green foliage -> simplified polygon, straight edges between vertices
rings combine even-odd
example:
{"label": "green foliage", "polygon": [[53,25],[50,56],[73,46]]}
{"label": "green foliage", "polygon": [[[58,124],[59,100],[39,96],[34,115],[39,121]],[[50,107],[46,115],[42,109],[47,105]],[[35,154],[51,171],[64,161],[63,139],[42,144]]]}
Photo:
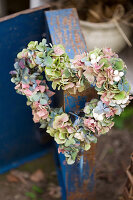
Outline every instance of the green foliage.
{"label": "green foliage", "polygon": [[36,197],[36,195],[32,192],[27,192],[24,194],[28,197],[30,197],[30,199],[35,199]]}
{"label": "green foliage", "polygon": [[105,67],[109,67],[110,63],[109,65],[108,59],[104,58],[102,58],[99,62],[99,64],[104,66]]}
{"label": "green foliage", "polygon": [[24,194],[32,200],[41,200],[41,199],[37,197],[42,194],[43,194],[43,190],[39,187],[37,185],[33,185],[32,187],[32,191],[34,192],[27,192]]}
{"label": "green foliage", "polygon": [[124,112],[121,112],[123,113],[119,116],[116,116],[114,117],[115,127],[121,129],[123,129],[126,125],[125,121],[130,119],[133,115],[133,107],[129,107],[125,108]]}
{"label": "green foliage", "polygon": [[123,61],[121,60],[117,61],[116,60],[114,67],[114,69],[118,69],[116,70],[121,71],[123,68]]}
{"label": "green foliage", "polygon": [[120,93],[115,95],[114,98],[117,100],[121,100],[125,98],[126,96],[126,95],[125,91],[121,91]]}
{"label": "green foliage", "polygon": [[40,194],[44,193],[43,192],[43,190],[39,187],[35,185],[33,185],[32,188],[32,190]]}

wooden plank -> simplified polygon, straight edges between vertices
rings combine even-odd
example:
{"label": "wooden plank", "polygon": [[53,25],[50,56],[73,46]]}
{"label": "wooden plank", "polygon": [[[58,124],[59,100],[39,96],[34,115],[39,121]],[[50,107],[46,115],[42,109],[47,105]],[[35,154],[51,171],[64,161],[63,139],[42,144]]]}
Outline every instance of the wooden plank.
{"label": "wooden plank", "polygon": [[63,44],[70,58],[73,58],[75,54],[79,54],[87,50],[87,47],[84,41],[84,39],[80,29],[78,16],[75,8],[72,9],[67,9],[55,11],[45,12],[48,24],[51,37],[53,43],[56,44]]}
{"label": "wooden plank", "polygon": [[[59,155],[60,164],[62,169],[62,174],[66,189],[66,194],[67,192],[66,198],[72,200],[95,200],[94,194],[95,176],[95,144],[91,150],[86,153],[83,153],[83,157],[82,157],[80,162],[77,161],[74,165],[69,166],[63,164],[65,159],[63,155]],[[87,50],[87,49],[79,24],[77,13],[75,9],[63,9],[65,10],[50,11],[46,11],[45,13],[48,25],[51,38],[53,44],[63,44],[70,58],[74,58],[74,55],[79,54]],[[76,94],[76,96],[68,94],[69,93],[64,92],[64,108],[65,112],[73,111],[77,111],[84,107],[86,101],[90,99],[95,96],[94,90],[90,89],[81,94]]]}
{"label": "wooden plank", "polygon": [[26,97],[16,94],[14,88],[14,84],[10,82],[10,77],[9,72],[15,67],[13,66],[17,53],[20,51],[32,40],[36,40],[40,41],[47,33],[47,28],[45,25],[44,15],[44,11],[47,6],[43,8],[35,9],[25,11],[6,17],[2,18],[0,24],[0,59],[1,63],[0,72],[0,87],[1,91],[0,106],[0,173],[10,169],[10,168],[15,167],[22,163],[31,159],[36,158],[44,154],[45,149],[45,145],[41,144],[41,137],[38,126],[34,124],[32,118],[31,109],[27,108],[26,101]]}

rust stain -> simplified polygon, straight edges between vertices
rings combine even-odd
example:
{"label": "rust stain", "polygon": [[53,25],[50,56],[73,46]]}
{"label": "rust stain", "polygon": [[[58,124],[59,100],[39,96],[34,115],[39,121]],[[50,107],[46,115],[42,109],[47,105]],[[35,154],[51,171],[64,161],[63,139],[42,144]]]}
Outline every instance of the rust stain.
{"label": "rust stain", "polygon": [[[56,16],[56,23],[57,23],[57,28],[54,26],[54,33],[56,34],[52,35],[52,39],[53,39],[53,41],[56,41],[56,44],[63,44],[63,34],[61,30],[61,24],[60,25],[59,16]],[[55,43],[55,42],[54,43]]]}
{"label": "rust stain", "polygon": [[74,52],[75,52],[76,55],[77,51],[77,48],[74,43],[74,42],[75,38],[74,40],[72,33],[72,30],[74,30],[74,26],[73,28],[72,23],[74,19],[74,17],[70,15],[68,19],[69,33],[69,39]]}
{"label": "rust stain", "polygon": [[77,15],[77,11],[76,13],[74,8],[71,13],[72,18],[73,16],[73,21],[75,28],[77,26],[77,22],[79,22],[78,16]]}
{"label": "rust stain", "polygon": [[79,33],[78,34],[77,30],[74,30],[75,41],[78,45],[80,42],[80,38],[81,40]]}
{"label": "rust stain", "polygon": [[50,25],[53,26],[53,17],[51,15],[50,21]]}
{"label": "rust stain", "polygon": [[79,53],[83,53],[82,49],[85,49],[85,45],[83,41],[81,39],[79,32],[76,30],[74,30],[75,41],[77,44],[78,53],[81,54]]}
{"label": "rust stain", "polygon": [[69,90],[62,91],[64,92],[64,95],[75,97],[77,100],[78,96],[84,96],[82,97],[86,96],[85,97],[87,96],[87,101],[89,101],[93,98],[97,98],[98,97],[97,93],[94,88],[90,87],[87,88],[87,89],[82,92],[78,92],[77,90],[76,94],[71,94],[67,91]]}
{"label": "rust stain", "polygon": [[56,16],[56,22],[58,27],[60,27],[60,25],[59,16]]}
{"label": "rust stain", "polygon": [[65,45],[64,45],[66,48],[68,40],[67,31],[68,30],[64,29],[64,33]]}
{"label": "rust stain", "polygon": [[[78,17],[76,13],[75,9],[72,9],[72,10],[69,16],[59,16],[61,15],[56,16],[56,26],[54,26],[54,36],[52,33],[52,37],[53,41],[56,41],[56,44],[61,43],[59,44],[63,44],[65,48],[70,46],[72,52],[72,50],[73,50],[75,54],[79,54],[83,52],[82,49],[85,49],[85,44],[84,40],[81,39],[80,26],[78,30],[77,29],[78,25],[79,27]],[[53,25],[53,17],[51,17],[51,21],[50,23],[52,27]],[[60,18],[60,17],[62,17],[61,21]]]}
{"label": "rust stain", "polygon": [[[80,42],[80,46],[77,47],[80,49],[80,53],[84,52],[82,50],[86,48],[86,45],[85,40],[80,27],[78,28],[80,28],[79,31],[79,32],[82,36],[83,40],[82,41],[80,37],[79,44]],[[81,24],[79,22],[79,19],[76,11],[75,10],[74,8],[72,12],[71,13],[71,17],[72,15],[74,19],[73,20],[74,25],[76,28],[77,24]]]}
{"label": "rust stain", "polygon": [[67,17],[64,17],[63,22],[64,25],[67,25]]}

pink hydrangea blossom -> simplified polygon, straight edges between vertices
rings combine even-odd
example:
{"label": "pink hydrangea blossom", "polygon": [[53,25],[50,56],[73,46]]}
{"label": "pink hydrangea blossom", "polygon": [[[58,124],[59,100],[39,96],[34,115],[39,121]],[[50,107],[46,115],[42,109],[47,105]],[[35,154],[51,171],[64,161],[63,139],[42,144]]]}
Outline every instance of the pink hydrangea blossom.
{"label": "pink hydrangea blossom", "polygon": [[28,57],[28,52],[22,52],[22,58],[24,58]]}
{"label": "pink hydrangea blossom", "polygon": [[39,85],[41,82],[41,80],[36,80],[37,85]]}
{"label": "pink hydrangea blossom", "polygon": [[117,58],[117,54],[115,54],[114,51],[113,53],[111,48],[103,48],[103,52],[106,56],[107,58],[111,58],[112,56],[116,56]]}
{"label": "pink hydrangea blossom", "polygon": [[98,122],[96,126],[97,132],[98,130],[98,135],[104,134],[108,132],[109,131],[109,127],[105,127],[103,126]]}
{"label": "pink hydrangea blossom", "polygon": [[64,153],[65,151],[65,150],[59,147],[58,149],[58,153]]}
{"label": "pink hydrangea blossom", "polygon": [[96,63],[96,65],[95,63],[93,67],[94,69],[98,74],[99,70],[100,69],[101,69],[103,65],[104,64],[100,65]]}
{"label": "pink hydrangea blossom", "polygon": [[89,117],[88,119],[84,119],[84,125],[93,132],[95,132],[96,122],[95,120]]}
{"label": "pink hydrangea blossom", "polygon": [[86,56],[86,54],[85,53],[81,53],[83,54],[77,55],[75,56],[73,61],[72,64],[78,66],[84,66],[84,63],[80,60]]}
{"label": "pink hydrangea blossom", "polygon": [[25,65],[23,61],[21,60],[19,61],[19,65],[23,70],[25,67]]}
{"label": "pink hydrangea blossom", "polygon": [[32,91],[28,90],[30,89],[26,89],[22,91],[24,92],[23,93],[27,96],[32,96],[33,95]]}
{"label": "pink hydrangea blossom", "polygon": [[54,48],[54,52],[56,56],[60,56],[65,53],[64,49],[59,46],[55,46]]}
{"label": "pink hydrangea blossom", "polygon": [[33,121],[36,123],[40,121],[40,119],[46,120],[44,119],[48,118],[49,112],[48,112],[46,107],[37,102],[35,102],[34,101],[33,105],[32,109],[33,107],[32,111],[33,117]]}
{"label": "pink hydrangea blossom", "polygon": [[109,82],[109,84],[113,85],[113,83],[114,71],[112,67],[110,66],[111,67],[105,68],[105,69],[107,81]]}
{"label": "pink hydrangea blossom", "polygon": [[67,126],[66,128],[68,132],[69,133],[73,133],[74,132],[74,128],[70,126]]}
{"label": "pink hydrangea blossom", "polygon": [[65,113],[62,114],[57,116],[56,116],[53,123],[53,127],[54,129],[63,128],[67,126],[69,124],[65,123],[68,122],[69,118],[67,114]]}
{"label": "pink hydrangea blossom", "polygon": [[103,73],[99,73],[96,79],[97,80],[96,85],[98,88],[101,88],[103,84],[106,80],[106,78]]}
{"label": "pink hydrangea blossom", "polygon": [[49,97],[51,97],[56,93],[47,89],[46,88],[46,92],[48,96]]}
{"label": "pink hydrangea blossom", "polygon": [[103,84],[103,83],[107,82],[107,83],[112,85],[113,83],[114,71],[111,66],[109,67],[104,69],[104,72],[99,72],[96,79],[97,80],[96,85],[98,88],[101,88]]}
{"label": "pink hydrangea blossom", "polygon": [[95,79],[95,75],[94,71],[92,67],[87,67],[83,74],[87,80],[91,83],[93,83]]}
{"label": "pink hydrangea blossom", "polygon": [[25,89],[30,87],[29,84],[26,84],[22,83],[22,89]]}
{"label": "pink hydrangea blossom", "polygon": [[[47,88],[43,85],[40,85],[41,81],[42,80],[36,80],[37,86],[34,91],[34,93],[38,92],[39,90],[42,94],[45,90]],[[44,83],[46,82],[44,81],[43,81]]]}
{"label": "pink hydrangea blossom", "polygon": [[67,83],[69,84],[65,85],[63,89],[66,90],[70,88],[72,88],[76,85],[73,83]]}
{"label": "pink hydrangea blossom", "polygon": [[55,93],[49,90],[48,86],[47,85],[40,85],[41,82],[41,84],[44,83],[44,84],[47,82],[45,80],[41,81],[42,80],[36,80],[37,86],[38,87],[36,87],[34,92],[40,91],[42,93],[47,92],[45,93],[49,96],[47,97],[52,97]]}
{"label": "pink hydrangea blossom", "polygon": [[98,130],[98,135],[104,134],[108,132],[112,127],[113,125],[114,127],[114,122],[110,123],[110,125],[106,126],[102,126],[101,123],[98,122],[96,126],[97,132]]}
{"label": "pink hydrangea blossom", "polygon": [[109,91],[104,92],[101,96],[101,101],[107,105],[109,105],[109,104],[112,100],[115,94],[114,94]]}
{"label": "pink hydrangea blossom", "polygon": [[18,90],[20,88],[20,84],[19,84],[15,86],[15,90]]}
{"label": "pink hydrangea blossom", "polygon": [[28,84],[21,83],[17,85],[16,84],[15,89],[18,90],[27,96],[32,96],[33,92],[28,88],[30,87],[29,84]]}
{"label": "pink hydrangea blossom", "polygon": [[110,108],[110,112],[106,113],[106,116],[107,118],[112,117],[114,116],[117,110],[115,108],[111,107]]}

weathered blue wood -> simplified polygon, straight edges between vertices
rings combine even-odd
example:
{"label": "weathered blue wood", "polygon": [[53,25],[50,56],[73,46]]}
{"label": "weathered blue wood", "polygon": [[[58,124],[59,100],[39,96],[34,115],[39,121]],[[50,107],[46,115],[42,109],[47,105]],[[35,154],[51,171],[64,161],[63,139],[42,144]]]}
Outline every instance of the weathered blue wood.
{"label": "weathered blue wood", "polygon": [[45,25],[44,14],[44,10],[46,10],[47,6],[44,7],[25,11],[8,16],[0,19],[0,95],[0,144],[0,173],[1,173],[24,162],[32,159],[36,157],[45,153],[45,145],[40,142],[41,138],[38,126],[33,123],[31,111],[30,106],[28,109],[26,103],[26,97],[16,94],[13,83],[11,83],[10,78],[9,71],[13,70],[13,66],[17,53],[23,49],[31,40],[36,40],[40,41],[45,35],[46,37],[47,28]]}
{"label": "weathered blue wood", "polygon": [[[65,184],[66,192],[66,197],[62,200],[66,199],[73,200],[94,200],[94,196],[95,166],[94,160],[95,156],[94,157],[95,152],[94,151],[95,147],[93,146],[91,151],[88,153],[83,153],[83,155],[80,162],[77,161],[74,165],[69,166],[64,164],[65,160],[64,156],[60,153],[59,156],[60,166],[62,170],[62,178]],[[87,50],[87,49],[80,27],[76,10],[74,9],[63,9],[65,10],[49,11],[45,12],[51,38],[53,44],[63,44],[70,58],[73,58],[75,54],[81,53]],[[94,97],[95,93],[90,90],[86,91],[84,95],[80,96],[80,93],[75,96],[70,95],[64,92],[64,108],[65,112],[74,111],[78,111],[84,107],[86,101]]]}
{"label": "weathered blue wood", "polygon": [[[92,200],[90,199],[95,200],[94,194],[95,178],[95,145],[92,145],[91,151],[85,152],[81,152],[81,156],[80,161],[76,161],[73,165],[66,165],[66,169],[65,173],[66,177],[66,181],[67,185],[66,184],[67,192],[67,199],[74,200],[72,199],[81,200],[87,200],[85,199]],[[84,108],[86,102],[88,101],[95,96],[95,91],[91,88],[82,93],[82,97],[81,94],[79,93],[75,95],[71,95],[67,92],[64,93],[65,98],[64,105],[64,109],[67,113],[72,112],[77,112]]]}
{"label": "weathered blue wood", "polygon": [[45,13],[47,20],[47,21],[49,28],[50,35],[53,43],[56,44],[63,44],[70,58],[73,58],[75,54],[79,54],[87,50],[87,47],[84,41],[84,38],[81,32],[81,29],[80,29],[78,16],[76,10],[77,9],[62,9],[64,10],[50,11],[46,11]]}

